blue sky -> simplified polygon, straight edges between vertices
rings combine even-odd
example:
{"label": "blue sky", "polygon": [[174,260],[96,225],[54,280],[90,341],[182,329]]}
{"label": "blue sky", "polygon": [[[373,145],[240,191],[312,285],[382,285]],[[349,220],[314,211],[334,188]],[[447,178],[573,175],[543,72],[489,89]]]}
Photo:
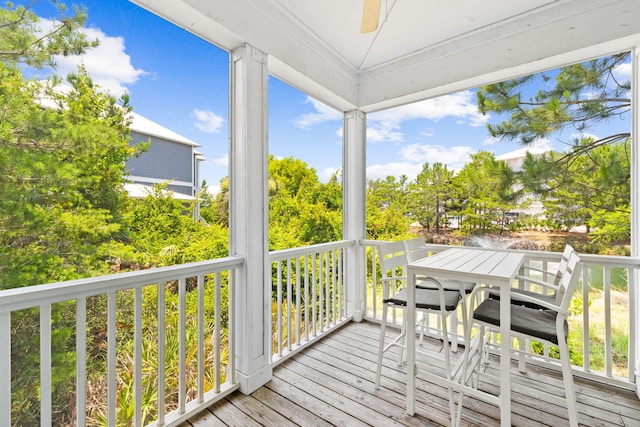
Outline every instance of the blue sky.
{"label": "blue sky", "polygon": [[[128,91],[134,111],[198,143],[207,161],[201,164],[201,175],[214,189],[228,172],[228,54],[125,0],[67,0],[66,5],[79,4],[86,6],[89,16],[84,30],[90,39],[98,38],[102,45],[80,58],[58,59],[58,74],[64,75],[75,70],[79,62],[83,62],[94,81],[117,97]],[[425,163],[443,162],[453,169],[460,169],[473,153],[483,149],[499,155],[521,148],[517,143],[498,141],[491,138],[486,128],[486,122],[500,122],[500,117],[483,116],[477,112],[474,91],[466,91],[368,115],[367,146],[367,175],[369,179],[405,174],[412,180]],[[337,169],[341,167],[341,136],[342,114],[312,99],[301,92],[274,78],[269,78],[269,150],[274,156],[299,158],[315,169],[323,182]],[[42,0],[33,9],[41,18],[56,19],[55,11],[47,0]],[[539,146],[562,150],[561,139],[567,141],[574,135],[565,135],[539,142]],[[630,79],[631,65],[626,64],[618,71],[624,81]],[[625,122],[616,124],[617,129],[631,126],[629,116]],[[609,129],[602,127],[588,130],[596,135]]]}

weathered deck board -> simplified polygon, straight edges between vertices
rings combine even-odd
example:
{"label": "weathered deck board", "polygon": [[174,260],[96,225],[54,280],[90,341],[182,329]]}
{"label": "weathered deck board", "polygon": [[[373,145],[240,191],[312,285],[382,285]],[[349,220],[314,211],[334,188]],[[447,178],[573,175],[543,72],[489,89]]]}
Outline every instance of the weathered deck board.
{"label": "weathered deck board", "polygon": [[[196,427],[227,425],[232,426],[264,425],[269,426],[322,426],[337,425],[360,426],[446,426],[450,424],[447,389],[418,375],[417,386],[416,415],[412,417],[405,414],[405,367],[398,365],[398,354],[390,350],[384,357],[380,390],[375,390],[374,385],[378,346],[379,326],[373,323],[363,322],[349,324],[275,368],[273,380],[250,396],[234,393],[184,424]],[[561,375],[557,372],[529,365],[526,375],[519,373],[515,361],[512,365],[512,424],[516,426],[563,426],[568,424]],[[633,392],[581,379],[575,379],[580,424],[588,427],[640,425],[640,402]],[[499,426],[499,408],[466,396],[463,401],[462,426]],[[494,375],[499,373],[497,359],[491,361],[480,381],[479,388],[494,393],[498,392],[499,382]],[[419,367],[444,376],[443,363],[424,355],[418,355]],[[442,345],[437,341],[425,339],[425,347],[438,351]]]}

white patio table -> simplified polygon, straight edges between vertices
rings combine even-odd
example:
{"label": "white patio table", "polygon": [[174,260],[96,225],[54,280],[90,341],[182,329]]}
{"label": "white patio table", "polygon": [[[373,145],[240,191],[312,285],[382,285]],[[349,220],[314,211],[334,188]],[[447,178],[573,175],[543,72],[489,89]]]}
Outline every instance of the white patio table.
{"label": "white patio table", "polygon": [[[500,408],[501,426],[506,427],[511,426],[510,358],[510,290],[513,281],[524,261],[524,254],[502,250],[480,248],[456,247],[408,264],[407,274],[408,294],[408,306],[414,309],[407,309],[407,337],[415,337],[415,280],[417,276],[430,276],[438,278],[452,279],[500,287],[501,344],[500,375],[500,394],[499,399],[495,396],[476,390],[454,381],[451,385],[454,389],[480,397],[490,403],[497,404]],[[407,413],[412,416],[415,412],[415,376],[416,372],[415,355],[415,339],[407,339]]]}

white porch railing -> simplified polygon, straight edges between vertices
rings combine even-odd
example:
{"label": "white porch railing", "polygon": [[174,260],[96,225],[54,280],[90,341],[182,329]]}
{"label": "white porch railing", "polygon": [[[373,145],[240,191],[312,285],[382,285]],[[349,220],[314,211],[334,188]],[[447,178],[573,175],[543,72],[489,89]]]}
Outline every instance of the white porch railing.
{"label": "white porch railing", "polygon": [[[111,426],[124,424],[143,425],[175,425],[238,388],[230,372],[234,372],[233,335],[233,279],[235,270],[243,265],[242,257],[229,257],[216,260],[2,291],[0,299],[0,426],[41,424],[46,426],[71,422],[76,425],[103,424]],[[81,408],[72,420],[58,419],[62,408],[54,408],[52,402],[59,377],[75,374],[75,408]],[[35,393],[41,408],[22,408],[21,393]],[[35,373],[29,390],[21,386],[21,378],[29,372]],[[61,337],[68,334],[72,343],[66,348],[61,348]],[[19,354],[11,349],[29,349],[36,354]],[[92,370],[99,366],[102,372],[87,372],[88,363]],[[30,340],[37,341],[33,349]]]}
{"label": "white porch railing", "polygon": [[[591,255],[581,255],[581,261],[583,266],[581,280],[575,295],[570,322],[569,346],[576,375],[628,388],[635,388],[635,379],[633,361],[638,357],[635,353],[635,328],[638,323],[638,308],[635,304],[638,290],[632,279],[640,265],[640,260],[628,257]],[[377,280],[373,279],[379,276],[376,247],[385,242],[368,240],[362,242],[366,249],[367,268],[366,299],[366,319],[380,322],[381,314],[381,296],[377,289]],[[547,270],[557,269],[561,253],[534,251],[520,251],[527,255],[529,265]],[[544,347],[538,343],[528,342],[526,346],[529,360],[535,363],[543,363],[550,358],[554,358],[555,348]],[[434,253],[447,249],[447,245],[426,245]],[[388,319],[400,324],[401,318]],[[514,340],[514,350],[519,345]]]}
{"label": "white porch railing", "polygon": [[334,329],[352,318],[346,311],[344,273],[345,249],[354,245],[355,241],[340,241],[299,248],[289,249],[271,252],[269,258],[272,268],[272,362],[277,364],[296,352],[304,348]]}

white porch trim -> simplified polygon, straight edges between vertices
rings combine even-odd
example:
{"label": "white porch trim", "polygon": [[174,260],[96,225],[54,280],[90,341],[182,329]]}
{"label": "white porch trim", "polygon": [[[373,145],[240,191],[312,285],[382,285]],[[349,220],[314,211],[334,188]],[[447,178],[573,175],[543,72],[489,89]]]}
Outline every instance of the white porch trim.
{"label": "white porch trim", "polygon": [[364,318],[365,298],[364,288],[358,284],[364,283],[366,278],[363,247],[358,243],[366,237],[366,114],[359,110],[344,112],[343,134],[343,240],[355,240],[356,244],[346,250],[345,271],[347,312],[352,315],[355,321],[360,321]]}
{"label": "white porch trim", "polygon": [[231,51],[229,76],[230,86],[229,118],[230,140],[230,204],[229,208],[230,230],[230,254],[245,256],[245,264],[237,273],[235,301],[235,314],[236,378],[240,385],[240,391],[249,394],[270,380],[272,371],[270,360],[271,349],[270,334],[271,297],[270,292],[270,268],[268,264],[268,203],[267,184],[268,180],[267,103],[267,55],[246,44]]}
{"label": "white porch trim", "polygon": [[[632,118],[631,135],[631,181],[630,185],[631,231],[630,241],[631,247],[631,257],[640,257],[640,156],[640,150],[638,138],[640,134],[640,56],[640,46],[636,46],[632,51],[631,102],[631,114]],[[637,383],[640,378],[640,334],[638,306],[640,302],[640,294],[638,290],[640,285],[640,276],[636,269],[630,269],[629,274],[629,293],[631,317],[629,334],[630,338],[629,359],[634,365],[636,393],[640,398],[640,390]]]}

